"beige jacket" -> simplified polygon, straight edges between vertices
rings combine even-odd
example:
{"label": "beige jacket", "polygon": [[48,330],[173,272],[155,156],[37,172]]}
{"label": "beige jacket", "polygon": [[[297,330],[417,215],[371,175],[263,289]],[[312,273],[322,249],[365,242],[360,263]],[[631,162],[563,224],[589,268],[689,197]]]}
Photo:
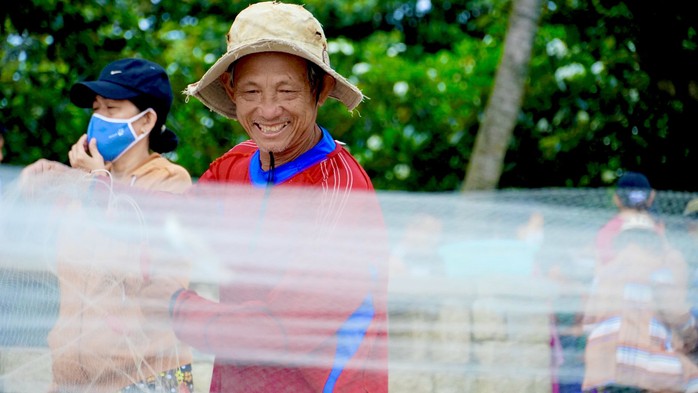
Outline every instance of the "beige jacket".
{"label": "beige jacket", "polygon": [[[58,244],[56,270],[60,285],[61,295],[58,319],[48,338],[52,359],[53,382],[51,392],[114,392],[128,385],[191,362],[192,356],[189,348],[178,341],[169,326],[142,314],[140,293],[149,286],[158,285],[143,274],[144,267],[154,264],[165,264],[168,271],[180,272],[175,262],[153,255],[154,250],[137,235],[123,232],[123,222],[136,223],[139,212],[134,207],[123,204],[116,206],[116,210],[108,212],[92,207],[101,205],[98,196],[69,202],[67,207],[75,219],[61,227]],[[132,173],[132,186],[144,189],[181,193],[191,185],[191,179],[185,169],[172,163],[157,154],[152,154],[147,162]],[[180,284],[187,286],[186,272],[181,272]],[[130,231],[138,231],[137,226],[125,226]]]}
{"label": "beige jacket", "polygon": [[687,284],[686,264],[681,254],[667,247],[662,254],[654,254],[635,244],[630,244],[619,252],[609,263],[598,270],[585,308],[584,321],[588,336],[585,352],[585,372],[583,390],[612,384],[635,387],[660,392],[685,392],[698,387],[698,367],[688,359],[685,353],[695,345],[696,331],[689,313],[690,307],[686,300]]}
{"label": "beige jacket", "polygon": [[169,192],[179,194],[184,192],[193,184],[189,173],[182,167],[171,162],[157,153],[152,153],[146,161],[132,172],[123,178],[130,185],[142,189],[148,190]]}

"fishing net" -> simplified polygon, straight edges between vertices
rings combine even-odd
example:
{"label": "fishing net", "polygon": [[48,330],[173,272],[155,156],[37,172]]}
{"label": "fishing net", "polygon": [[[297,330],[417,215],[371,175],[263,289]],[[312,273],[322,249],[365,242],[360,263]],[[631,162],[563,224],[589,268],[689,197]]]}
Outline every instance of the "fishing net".
{"label": "fishing net", "polygon": [[[348,195],[341,190],[274,189],[197,184],[194,191],[181,196],[141,192],[113,184],[108,176],[95,178],[72,172],[37,176],[23,181],[15,168],[4,168],[1,175],[0,228],[0,392],[47,391],[60,380],[66,390],[116,392],[128,385],[140,383],[163,371],[191,362],[195,392],[208,391],[214,359],[247,364],[268,364],[294,368],[313,368],[337,361],[336,341],[348,322],[346,309],[360,311],[369,302],[374,316],[386,312],[387,318],[377,318],[371,328],[386,332],[372,344],[390,356],[365,359],[359,367],[388,376],[391,392],[534,392],[577,391],[592,365],[585,364],[585,352],[591,331],[584,318],[589,298],[598,295],[596,241],[598,230],[618,213],[609,189],[546,189],[461,193],[378,192],[374,195]],[[683,277],[668,277],[685,291],[661,291],[663,302],[681,306],[668,312],[655,305],[657,323],[674,333],[673,350],[692,362],[689,338],[681,348],[675,341],[681,331],[664,315],[689,312],[695,303],[696,238],[691,235],[692,222],[681,213],[694,194],[659,190],[651,212],[672,249],[677,251],[685,268]],[[208,328],[192,320],[179,320],[176,334],[168,310],[174,291],[186,286],[214,304],[222,297],[231,309],[220,318],[241,320],[235,305],[259,302],[269,309],[284,331],[268,330],[269,316],[250,313],[242,323],[215,324]],[[642,295],[657,300],[656,269],[651,269]],[[356,367],[350,350],[343,359],[345,368]],[[690,383],[686,364],[678,384]],[[354,332],[362,332],[360,319],[352,319]],[[208,310],[188,310],[189,315]]]}

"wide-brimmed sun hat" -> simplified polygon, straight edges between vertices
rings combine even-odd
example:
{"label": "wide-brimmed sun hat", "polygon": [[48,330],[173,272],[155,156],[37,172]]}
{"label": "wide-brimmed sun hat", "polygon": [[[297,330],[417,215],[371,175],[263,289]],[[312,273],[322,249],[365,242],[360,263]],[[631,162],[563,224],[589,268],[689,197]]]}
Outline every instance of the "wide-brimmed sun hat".
{"label": "wide-brimmed sun hat", "polygon": [[683,212],[683,215],[689,217],[694,218],[698,218],[698,198],[693,198],[687,203]]}
{"label": "wide-brimmed sun hat", "polygon": [[212,110],[229,118],[236,119],[236,107],[227,94],[220,76],[226,72],[231,64],[246,55],[265,52],[282,52],[298,56],[313,62],[337,81],[329,96],[340,101],[351,111],[363,100],[363,95],[359,89],[334,70],[330,64],[327,41],[321,25],[313,15],[300,5],[282,3],[274,1],[252,4],[237,15],[227,35],[227,52],[219,58],[198,82],[190,84],[183,93],[189,96],[194,96]]}

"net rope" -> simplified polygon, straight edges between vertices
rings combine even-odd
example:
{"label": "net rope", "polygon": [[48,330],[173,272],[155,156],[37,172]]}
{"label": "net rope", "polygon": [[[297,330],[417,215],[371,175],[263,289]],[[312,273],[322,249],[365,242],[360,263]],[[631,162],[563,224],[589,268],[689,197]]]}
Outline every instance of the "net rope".
{"label": "net rope", "polygon": [[[61,356],[61,348],[81,347],[81,357],[70,369],[86,378],[80,384],[82,391],[101,390],[96,381],[115,380],[108,392],[157,374],[159,350],[178,358],[153,339],[174,334],[169,319],[142,312],[144,288],[162,277],[172,278],[209,299],[218,300],[224,287],[266,292],[282,284],[297,299],[319,299],[285,309],[287,349],[250,345],[218,349],[239,360],[307,367],[327,360],[306,351],[321,345],[319,336],[335,326],[326,317],[346,294],[366,286],[356,261],[376,260],[385,273],[373,295],[387,305],[389,336],[377,344],[389,350],[388,371],[391,391],[447,392],[452,391],[497,391],[552,392],[558,386],[577,386],[596,365],[586,364],[585,352],[590,333],[582,320],[598,279],[595,240],[600,228],[617,214],[610,189],[538,189],[461,193],[418,193],[377,191],[381,220],[366,219],[358,204],[305,190],[271,190],[272,203],[260,210],[264,191],[228,186],[208,186],[183,196],[141,193],[115,186],[108,176],[88,176],[72,173],[38,176],[30,182],[20,180],[18,168],[0,167],[0,392],[46,391],[52,384],[53,363]],[[694,193],[659,190],[651,213],[661,224],[668,244],[679,253],[685,267],[685,291],[662,292],[667,303],[690,311],[697,303],[698,238],[691,236],[692,221],[681,214]],[[197,392],[208,391],[214,354],[193,346],[192,368]],[[48,342],[58,320],[63,326],[62,346],[51,348]],[[694,361],[690,348],[676,348],[690,362]],[[79,304],[83,312],[61,315],[62,311]],[[682,386],[691,383],[684,364]],[[386,367],[379,362],[364,364],[368,369]],[[229,326],[231,337],[244,327]],[[289,260],[293,260],[294,275],[288,276]],[[117,337],[106,344],[103,337]],[[68,296],[77,303],[65,303]]]}

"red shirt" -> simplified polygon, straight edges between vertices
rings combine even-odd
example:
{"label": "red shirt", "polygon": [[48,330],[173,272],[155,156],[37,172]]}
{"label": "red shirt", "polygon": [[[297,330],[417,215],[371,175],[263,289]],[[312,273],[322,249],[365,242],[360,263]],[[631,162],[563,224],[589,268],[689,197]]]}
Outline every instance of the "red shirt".
{"label": "red shirt", "polygon": [[[387,260],[379,249],[361,237],[369,239],[367,233],[382,227],[382,217],[369,177],[352,156],[341,146],[324,137],[324,150],[310,152],[311,160],[302,159],[280,166],[274,187],[252,190],[253,197],[231,196],[224,199],[236,213],[231,222],[250,229],[254,239],[235,247],[231,254],[228,268],[235,271],[234,278],[220,284],[220,302],[212,302],[191,291],[180,292],[174,299],[172,313],[174,330],[180,339],[203,351],[216,354],[210,392],[387,392]],[[251,185],[264,173],[255,173],[257,146],[250,140],[235,147],[213,163],[200,179],[201,183],[226,182]],[[298,230],[304,230],[302,244],[287,244],[289,239],[297,239]],[[356,236],[355,242],[347,241],[347,235]],[[296,165],[298,170],[288,170],[288,164]],[[371,241],[382,241],[371,234]],[[296,226],[300,222],[313,228]],[[290,186],[307,186],[300,190]],[[341,249],[352,245],[349,251]]]}
{"label": "red shirt", "polygon": [[653,228],[659,234],[663,234],[663,230],[661,226],[653,220],[648,213],[638,213],[634,215],[627,215],[617,214],[602,227],[598,232],[596,236],[597,259],[599,265],[605,265],[615,257],[616,253],[614,250],[613,243],[617,235],[623,230],[624,226],[629,225],[638,224]]}
{"label": "red shirt", "polygon": [[[274,184],[312,186],[345,191],[356,190],[363,190],[372,191],[373,187],[370,179],[363,169],[349,152],[333,140],[328,132],[323,129],[323,138],[316,146],[293,161],[282,165],[274,170]],[[261,170],[259,159],[259,151],[257,146],[253,141],[249,140],[238,145],[213,162],[208,169],[201,177],[199,181],[204,182],[229,182],[264,186],[270,174]]]}

